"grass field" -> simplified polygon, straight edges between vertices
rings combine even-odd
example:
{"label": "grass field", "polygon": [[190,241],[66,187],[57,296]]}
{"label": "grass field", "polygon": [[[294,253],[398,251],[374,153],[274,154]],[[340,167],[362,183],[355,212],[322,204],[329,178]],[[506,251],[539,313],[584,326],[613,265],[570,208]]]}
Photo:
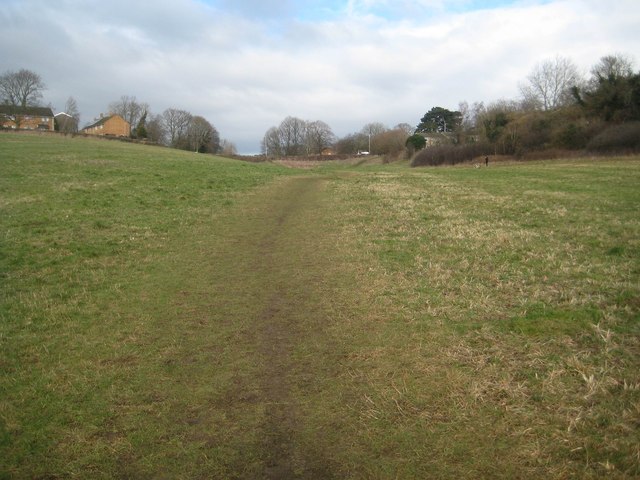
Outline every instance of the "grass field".
{"label": "grass field", "polygon": [[603,478],[640,477],[640,158],[499,164],[477,170],[469,167],[410,169],[404,165],[326,165],[300,170],[265,164],[250,164],[159,148],[77,138],[0,134],[0,478]]}

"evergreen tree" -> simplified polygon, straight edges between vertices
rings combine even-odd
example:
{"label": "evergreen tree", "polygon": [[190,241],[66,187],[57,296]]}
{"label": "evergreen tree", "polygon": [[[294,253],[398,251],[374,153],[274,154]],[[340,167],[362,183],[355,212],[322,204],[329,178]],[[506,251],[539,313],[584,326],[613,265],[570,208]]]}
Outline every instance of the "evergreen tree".
{"label": "evergreen tree", "polygon": [[457,111],[451,111],[445,108],[439,107],[434,107],[424,115],[416,129],[416,133],[441,132],[443,133],[455,131],[461,124],[462,120],[462,114]]}
{"label": "evergreen tree", "polygon": [[137,125],[135,133],[136,134],[136,138],[147,138],[146,121],[147,115],[147,111],[144,111]]}

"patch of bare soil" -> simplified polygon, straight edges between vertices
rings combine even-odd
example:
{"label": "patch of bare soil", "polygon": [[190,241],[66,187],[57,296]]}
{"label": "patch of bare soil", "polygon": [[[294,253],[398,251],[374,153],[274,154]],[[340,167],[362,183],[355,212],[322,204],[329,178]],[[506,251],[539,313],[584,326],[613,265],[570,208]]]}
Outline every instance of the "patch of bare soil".
{"label": "patch of bare soil", "polygon": [[296,351],[311,339],[322,335],[321,312],[315,311],[310,298],[314,288],[313,278],[317,278],[320,266],[296,249],[302,227],[309,220],[304,211],[312,207],[317,190],[321,187],[322,180],[317,178],[290,179],[275,197],[266,200],[254,221],[257,249],[252,274],[265,280],[262,287],[267,293],[263,308],[255,320],[254,338],[261,376],[258,402],[264,406],[264,420],[260,430],[262,470],[257,478],[272,479],[314,479],[333,478],[327,460],[323,458],[320,450],[309,451],[296,440],[305,423],[299,408],[296,392],[304,391],[306,381],[313,373],[306,370],[309,366],[296,360]]}
{"label": "patch of bare soil", "polygon": [[262,391],[262,400],[266,407],[266,419],[263,433],[263,447],[265,455],[264,473],[266,478],[295,478],[293,451],[293,447],[291,443],[292,436],[300,419],[295,404],[290,397],[291,385],[291,365],[290,358],[292,346],[295,341],[294,332],[287,324],[287,317],[283,307],[284,297],[276,293],[273,298],[271,303],[259,318],[260,326],[260,353],[264,362],[264,375],[261,383]]}

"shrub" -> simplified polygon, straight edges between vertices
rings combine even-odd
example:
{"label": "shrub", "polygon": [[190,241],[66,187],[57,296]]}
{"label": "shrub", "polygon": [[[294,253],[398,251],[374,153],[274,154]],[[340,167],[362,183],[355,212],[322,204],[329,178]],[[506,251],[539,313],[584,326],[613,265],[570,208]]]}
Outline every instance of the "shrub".
{"label": "shrub", "polygon": [[534,150],[526,152],[521,156],[520,155],[519,160],[527,161],[534,160],[548,160],[559,159],[578,158],[585,155],[583,150],[575,150],[556,148],[548,148],[543,150]]}
{"label": "shrub", "polygon": [[607,128],[593,138],[587,145],[587,150],[598,153],[629,152],[636,152],[640,151],[640,122],[636,121],[611,126]]}
{"label": "shrub", "polygon": [[418,151],[426,147],[426,140],[424,136],[419,134],[414,134],[407,138],[405,144],[408,148],[414,151]]}
{"label": "shrub", "polygon": [[411,163],[412,167],[421,166],[452,165],[469,161],[478,156],[492,155],[494,152],[490,144],[483,142],[479,142],[461,145],[439,145],[426,148],[415,155]]}
{"label": "shrub", "polygon": [[545,112],[533,112],[523,116],[514,122],[513,128],[517,135],[513,142],[513,153],[517,153],[521,154],[527,151],[543,149],[548,147],[554,122],[554,118]]}
{"label": "shrub", "polygon": [[571,122],[558,129],[554,134],[553,143],[555,146],[571,150],[578,150],[583,149],[586,147],[588,140],[588,133],[585,125],[577,122]]}

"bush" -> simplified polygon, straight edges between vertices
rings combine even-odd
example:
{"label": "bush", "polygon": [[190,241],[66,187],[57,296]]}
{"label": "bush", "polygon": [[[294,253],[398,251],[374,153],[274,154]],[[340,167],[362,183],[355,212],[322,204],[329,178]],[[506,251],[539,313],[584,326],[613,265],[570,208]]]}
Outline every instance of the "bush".
{"label": "bush", "polygon": [[640,122],[636,121],[610,126],[594,137],[587,145],[587,150],[598,153],[615,153],[640,152]]}
{"label": "bush", "polygon": [[524,115],[514,121],[507,133],[513,133],[511,141],[506,143],[511,145],[512,151],[507,153],[517,153],[521,155],[525,152],[548,148],[551,138],[551,134],[554,124],[554,118],[546,112],[539,112],[535,111]]}
{"label": "bush", "polygon": [[414,134],[407,138],[405,143],[406,147],[414,151],[418,151],[426,147],[426,140],[424,136],[419,134]]}
{"label": "bush", "polygon": [[553,145],[557,147],[572,150],[577,150],[584,149],[588,142],[588,132],[586,127],[583,123],[577,122],[571,122],[561,127],[556,131],[554,132]]}
{"label": "bush", "polygon": [[470,161],[474,158],[480,156],[492,155],[494,151],[490,144],[483,142],[478,142],[461,145],[440,145],[425,148],[415,155],[411,163],[411,167],[422,166],[453,165]]}
{"label": "bush", "polygon": [[541,160],[566,159],[584,157],[584,150],[575,150],[556,148],[548,148],[543,150],[535,150],[526,152],[517,159],[524,161]]}

